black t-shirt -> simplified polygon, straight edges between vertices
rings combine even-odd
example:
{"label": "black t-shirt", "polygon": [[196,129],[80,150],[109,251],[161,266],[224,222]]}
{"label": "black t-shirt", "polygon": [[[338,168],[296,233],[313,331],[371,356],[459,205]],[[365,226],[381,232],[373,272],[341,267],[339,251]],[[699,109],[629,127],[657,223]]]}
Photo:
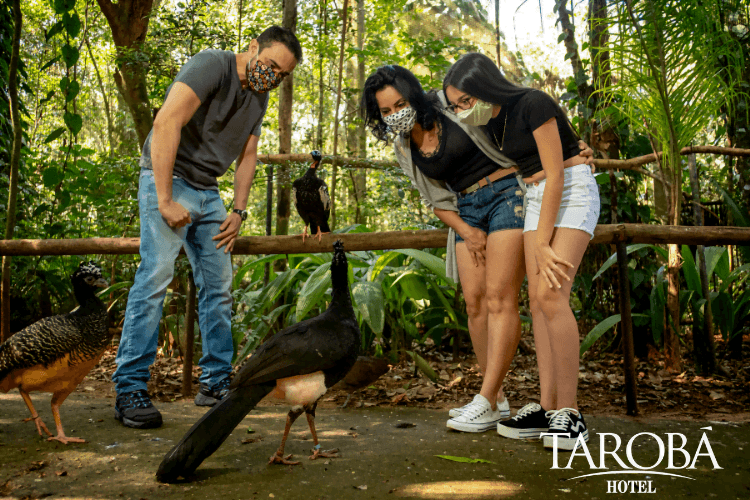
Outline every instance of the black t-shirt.
{"label": "black t-shirt", "polygon": [[533,132],[551,118],[555,117],[562,145],[564,161],[579,154],[580,150],[577,139],[563,111],[552,98],[542,91],[532,89],[514,104],[503,106],[498,116],[490,120],[485,129],[490,139],[497,144],[499,148],[502,144],[502,151],[507,157],[516,162],[523,177],[528,177],[543,170]]}
{"label": "black t-shirt", "polygon": [[472,185],[482,178],[497,170],[500,166],[485,155],[460,126],[440,114],[439,119],[439,144],[435,152],[426,155],[422,153],[412,140],[411,145],[411,153],[414,164],[429,178],[445,181],[454,191],[460,191]]}

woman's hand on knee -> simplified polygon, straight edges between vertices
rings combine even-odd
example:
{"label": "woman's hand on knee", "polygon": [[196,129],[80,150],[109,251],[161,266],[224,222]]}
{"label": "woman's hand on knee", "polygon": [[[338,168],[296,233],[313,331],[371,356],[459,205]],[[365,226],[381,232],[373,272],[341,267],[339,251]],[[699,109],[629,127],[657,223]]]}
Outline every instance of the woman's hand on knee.
{"label": "woman's hand on knee", "polygon": [[487,236],[485,232],[479,229],[469,226],[461,236],[466,244],[468,251],[476,268],[480,265],[485,265],[486,255]]}
{"label": "woman's hand on knee", "polygon": [[559,257],[549,245],[541,245],[536,247],[535,256],[538,268],[538,274],[541,274],[549,288],[561,288],[561,280],[570,281],[570,276],[559,266],[567,266],[572,269],[574,266],[567,261]]}

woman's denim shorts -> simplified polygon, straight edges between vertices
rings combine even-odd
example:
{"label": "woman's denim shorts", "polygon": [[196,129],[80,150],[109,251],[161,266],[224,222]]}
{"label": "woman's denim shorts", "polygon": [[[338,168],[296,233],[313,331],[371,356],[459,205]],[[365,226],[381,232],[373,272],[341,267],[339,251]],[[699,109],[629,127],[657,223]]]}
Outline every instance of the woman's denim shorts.
{"label": "woman's denim shorts", "polygon": [[[555,227],[578,229],[587,233],[593,238],[600,211],[600,202],[598,186],[589,166],[582,164],[564,169],[564,182],[562,196]],[[537,230],[538,225],[546,179],[536,184],[527,184],[524,232]]]}
{"label": "woman's denim shorts", "polygon": [[[522,229],[524,225],[523,211],[524,197],[523,192],[514,175],[508,175],[466,195],[458,193],[458,205],[460,217],[469,225],[483,231],[488,235],[496,231],[511,229]],[[463,242],[462,238],[456,233],[456,242]]]}

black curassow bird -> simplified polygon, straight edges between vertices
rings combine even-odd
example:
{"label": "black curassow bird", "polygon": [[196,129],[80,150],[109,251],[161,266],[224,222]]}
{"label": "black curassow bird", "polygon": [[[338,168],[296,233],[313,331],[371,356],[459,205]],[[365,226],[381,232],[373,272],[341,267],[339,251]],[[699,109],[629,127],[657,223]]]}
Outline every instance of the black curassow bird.
{"label": "black curassow bird", "polygon": [[310,225],[310,235],[316,235],[320,243],[323,234],[331,231],[328,225],[331,203],[326,183],[316,175],[317,168],[322,159],[322,153],[316,150],[311,152],[313,162],[304,175],[293,182],[292,187],[292,200],[305,225],[302,236],[303,242],[307,233],[307,226]]}
{"label": "black curassow bird", "polygon": [[278,332],[260,346],[238,371],[231,384],[228,394],[199,420],[164,458],[156,474],[158,481],[174,482],[181,476],[186,478],[208,457],[215,452],[247,414],[264,397],[270,393],[293,406],[287,416],[284,434],[279,448],[268,463],[297,464],[290,461],[291,455],[284,457],[284,447],[291,425],[304,412],[307,418],[315,445],[311,458],[335,456],[336,449],[321,453],[314,424],[315,410],[318,401],[326,391],[344,377],[356,361],[360,348],[361,336],[352,305],[348,282],[348,264],[341,240],[334,242],[334,253],[331,266],[332,298],[329,306],[322,314],[298,323]]}
{"label": "black curassow bird", "polygon": [[[74,391],[89,371],[96,365],[112,338],[108,328],[107,310],[103,303],[95,294],[96,288],[108,286],[100,268],[91,260],[87,263],[82,262],[71,276],[75,296],[80,306],[67,314],[44,318],[15,334],[0,345],[0,390],[6,393],[17,386],[31,414],[25,421],[33,420],[41,437],[43,431],[50,436],[48,440],[55,440],[67,444],[71,442],[86,442],[82,439],[65,436],[58,409],[70,393]],[[29,392],[52,392],[51,407],[58,435],[53,437],[33,406]]]}

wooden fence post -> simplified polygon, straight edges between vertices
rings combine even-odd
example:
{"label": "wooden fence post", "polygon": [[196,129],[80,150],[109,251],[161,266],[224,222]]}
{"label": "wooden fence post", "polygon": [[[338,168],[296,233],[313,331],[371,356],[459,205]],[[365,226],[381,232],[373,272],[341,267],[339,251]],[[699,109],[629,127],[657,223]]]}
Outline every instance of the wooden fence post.
{"label": "wooden fence post", "polygon": [[188,277],[186,316],[183,367],[182,393],[185,398],[192,396],[192,376],[193,360],[194,334],[196,295],[196,288],[193,277],[192,271],[189,271]]}
{"label": "wooden fence post", "polygon": [[[716,367],[713,337],[713,320],[710,302],[706,302],[704,306],[704,324],[699,326],[696,318],[693,318],[693,345],[695,361],[700,368],[704,375],[713,373]],[[693,199],[694,225],[699,227],[703,226],[702,209],[700,205],[700,189],[695,154],[690,154],[688,159],[690,178]],[[696,258],[699,268],[702,296],[707,300],[709,296],[709,287],[706,267],[704,245],[697,245]]]}
{"label": "wooden fence post", "polygon": [[[637,383],[634,356],[634,347],[632,321],[632,314],[630,300],[630,287],[627,263],[628,258],[626,244],[620,240],[615,242],[617,258],[619,292],[618,290],[621,319],[620,323],[622,336],[623,364],[626,402],[626,414],[633,416],[638,415],[637,394]],[[617,224],[617,186],[614,171],[609,171],[611,191],[612,223]]]}

